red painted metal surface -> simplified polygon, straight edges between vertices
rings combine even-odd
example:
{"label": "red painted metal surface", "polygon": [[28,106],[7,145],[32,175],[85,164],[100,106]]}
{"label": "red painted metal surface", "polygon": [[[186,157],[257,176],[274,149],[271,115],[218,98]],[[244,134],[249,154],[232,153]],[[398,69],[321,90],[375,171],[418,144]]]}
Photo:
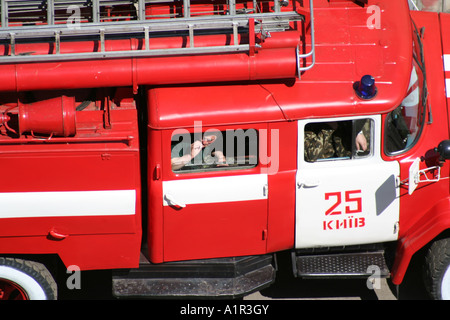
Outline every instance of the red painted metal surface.
{"label": "red painted metal surface", "polygon": [[[294,245],[295,237],[295,190],[295,186],[297,162],[297,150],[293,146],[297,146],[297,126],[296,122],[285,122],[281,123],[269,124],[269,132],[277,131],[279,135],[279,143],[278,148],[279,152],[278,161],[278,170],[276,174],[269,175],[268,180],[269,186],[275,186],[270,189],[268,208],[268,224],[267,252],[274,252],[291,249]],[[268,150],[273,150],[269,144]],[[272,143],[270,139],[268,144]]]}
{"label": "red painted metal surface", "polygon": [[148,233],[148,251],[151,262],[160,263],[164,261],[164,244],[163,240],[164,236],[163,225],[164,225],[162,195],[162,173],[160,168],[162,167],[162,131],[148,130],[148,173],[147,177],[148,191],[148,219],[147,223]]}
{"label": "red painted metal surface", "polygon": [[[49,216],[33,217],[32,213],[22,212],[25,216],[2,218],[0,226],[0,252],[7,254],[27,253],[32,254],[58,254],[66,265],[75,264],[83,270],[138,266],[142,232],[141,221],[141,183],[139,141],[137,114],[135,103],[129,103],[129,94],[118,89],[115,95],[99,95],[82,111],[71,110],[75,115],[63,116],[61,99],[66,99],[72,108],[80,97],[74,92],[65,92],[73,95],[69,98],[48,98],[56,93],[36,94],[34,98],[47,98],[35,103],[21,103],[27,98],[19,97],[19,107],[25,108],[25,114],[32,119],[21,123],[32,129],[39,123],[47,123],[44,129],[49,131],[38,130],[35,135],[19,135],[2,127],[0,164],[6,168],[4,175],[6,183],[0,188],[1,195],[22,193],[25,199],[37,191],[47,198],[42,200],[42,205],[47,207],[46,201],[52,202],[51,193],[91,192],[107,190],[134,190],[136,195],[134,214],[111,216],[106,215],[80,216],[55,212]],[[73,121],[75,116],[76,137],[65,137],[67,132],[75,133],[73,123],[63,125],[70,125],[68,131],[62,131],[60,137],[52,133],[56,123],[58,128],[67,120]],[[105,99],[110,106],[109,119],[105,119]],[[12,119],[19,116],[19,108],[10,109]],[[37,105],[40,109],[35,114],[32,109]],[[54,115],[54,119],[45,119],[50,115]]]}
{"label": "red painted metal surface", "polygon": [[137,58],[106,60],[91,62],[80,61],[8,65],[0,65],[0,91],[21,91],[52,90],[109,87],[119,87],[141,85],[155,85],[200,82],[241,81],[250,80],[294,78],[296,74],[296,53],[295,48],[265,49],[251,57],[246,54],[180,57]]}
{"label": "red painted metal surface", "polygon": [[19,133],[35,133],[47,135],[64,136],[62,137],[74,136],[76,133],[76,127],[75,104],[74,97],[61,96],[56,98],[50,99],[27,105],[19,103],[18,109]]}
{"label": "red painted metal surface", "polygon": [[[163,238],[158,240],[157,243],[163,243],[163,261],[170,261],[199,259],[262,254],[266,253],[267,238],[263,238],[263,230],[267,230],[268,199],[256,200],[198,204],[189,204],[180,211],[170,206],[159,207],[161,226],[152,226],[159,229]],[[172,130],[163,130],[162,135],[162,147],[159,152],[162,156],[162,180],[169,180],[176,181],[190,179],[215,178],[245,175],[256,175],[266,172],[267,165],[260,163],[252,169],[221,171],[201,172],[185,174],[174,173],[168,163],[170,163]],[[243,125],[238,129],[246,130],[251,128],[256,130],[267,129],[266,125],[253,126]],[[202,128],[206,130],[210,129],[225,131],[229,129],[236,129],[235,125],[213,128]],[[156,198],[160,203],[163,198],[162,188]],[[222,192],[232,191],[228,188]],[[152,211],[152,215],[159,214]]]}
{"label": "red painted metal surface", "polygon": [[[357,6],[349,8],[342,6],[331,9],[323,2],[318,2],[315,11],[316,39],[316,65],[302,75],[300,80],[281,81],[277,83],[237,84],[218,86],[214,85],[182,87],[176,89],[176,96],[173,88],[157,88],[150,91],[150,102],[154,107],[150,109],[150,126],[154,128],[170,128],[192,126],[195,120],[201,119],[204,124],[211,125],[286,121],[297,119],[386,113],[398,106],[403,99],[408,85],[412,61],[411,49],[412,41],[409,11],[403,1],[380,3],[383,13],[383,21],[391,27],[378,30],[369,30],[366,26],[368,16],[367,9]],[[379,92],[376,99],[369,101],[363,101],[356,96],[352,85],[367,73],[375,77]],[[391,30],[402,30],[402,37]]]}
{"label": "red painted metal surface", "polygon": [[[405,154],[390,157],[383,155],[385,161],[400,161],[402,181],[407,178],[409,166],[416,157],[423,157],[432,164],[435,155],[427,158],[438,143],[449,137],[444,78],[450,76],[442,70],[442,53],[450,54],[450,42],[445,30],[450,29],[450,19],[446,14],[409,13],[406,1],[377,1],[383,13],[383,28],[372,30],[367,29],[368,10],[351,1],[331,0],[316,1],[316,66],[297,79],[297,45],[310,49],[310,37],[299,31],[276,33],[269,39],[239,37],[239,43],[261,44],[261,49],[249,53],[145,58],[130,58],[0,65],[0,162],[4,184],[0,185],[0,193],[76,192],[80,191],[131,190],[136,192],[135,213],[131,215],[26,217],[2,218],[0,226],[0,253],[5,254],[58,254],[66,265],[75,264],[82,269],[127,268],[138,266],[142,235],[142,214],[146,215],[149,258],[154,263],[187,259],[196,259],[268,253],[293,248],[295,232],[295,181],[297,170],[297,119],[380,114],[384,117],[402,102],[409,83],[412,63],[411,16],[419,27],[426,26],[424,40],[431,104],[435,122],[426,126],[422,140]],[[279,132],[279,166],[276,175],[268,175],[269,199],[227,203],[214,207],[216,215],[211,215],[211,206],[191,205],[181,215],[173,208],[163,206],[163,180],[178,180],[267,173],[268,166],[262,163],[250,170],[194,173],[188,176],[174,173],[169,166],[171,135],[176,128],[193,128],[195,121],[201,121],[204,128],[226,129],[249,128]],[[400,241],[393,273],[393,283],[400,283],[413,254],[449,226],[449,179],[418,188],[411,197],[401,188]],[[355,95],[353,84],[366,74],[374,76],[379,92],[375,100],[362,101]],[[98,52],[98,40],[65,42],[61,49],[61,53]],[[190,40],[186,37],[152,39],[151,46],[156,49],[185,47]],[[106,40],[106,50],[134,50],[143,45],[143,40]],[[53,52],[57,50],[47,43],[16,45],[16,54]],[[225,44],[231,40],[229,35],[207,35],[196,37],[196,43],[208,46]],[[147,118],[142,105],[136,105],[133,89],[138,86],[147,86]],[[141,179],[145,173],[147,203],[146,212],[142,212]],[[146,14],[168,14],[173,9],[162,6]],[[140,134],[146,134],[146,156],[140,142]],[[442,167],[444,178],[449,177],[449,164]],[[0,51],[8,54],[9,46],[1,46]],[[200,7],[193,6],[193,12],[200,14]],[[441,48],[440,29],[444,31]],[[139,128],[139,117],[144,124]]]}
{"label": "red painted metal surface", "polygon": [[[174,89],[169,87],[149,90],[149,126],[154,129],[174,129],[180,126],[192,127],[199,118],[205,126],[236,125],[255,123],[279,123],[296,119],[371,114],[386,114],[398,106],[403,99],[408,85],[412,62],[412,27],[409,13],[404,2],[389,3],[393,8],[384,11],[383,22],[390,27],[368,32],[363,26],[367,19],[367,12],[362,8],[345,9],[342,2],[333,2],[338,6],[332,10],[319,7],[316,11],[317,62],[315,68],[305,73],[300,80],[266,84],[243,84],[182,87]],[[448,180],[444,179],[438,183],[432,183],[415,191],[414,197],[407,195],[407,190],[401,189],[400,244],[393,276],[394,282],[400,283],[410,259],[417,250],[448,227],[446,203],[449,188]],[[445,40],[443,52],[440,43],[440,29],[438,15],[433,13],[411,13],[419,28],[425,26],[426,33],[424,40],[430,98],[434,121],[425,127],[424,138],[415,147],[404,154],[394,157],[384,157],[386,161],[399,161],[401,165],[401,180],[407,178],[409,166],[416,157],[423,157],[430,160],[424,165],[433,165],[434,157],[429,154],[439,142],[448,138],[448,121],[442,65],[442,54],[447,46]],[[287,208],[269,226],[269,240],[273,229],[279,237],[267,244],[268,251],[289,247],[289,231],[281,236],[282,225],[288,229],[291,224]],[[354,93],[352,84],[365,74],[371,74],[376,78],[379,95],[372,101],[360,101]],[[279,186],[295,182],[294,177],[288,170],[270,178]],[[280,155],[288,154],[289,145],[280,148]],[[442,169],[444,178],[448,177],[448,163]],[[403,30],[404,36],[400,37],[391,30]],[[447,19],[443,14],[440,21],[445,27]],[[423,223],[431,216],[433,223]],[[280,187],[280,194],[288,189]],[[274,212],[269,208],[269,219]],[[329,33],[337,28],[340,32]],[[441,203],[434,208],[433,203]],[[197,99],[190,99],[193,94]]]}
{"label": "red painted metal surface", "polygon": [[[238,42],[251,44],[251,54],[245,53],[144,58],[129,58],[55,62],[0,64],[1,132],[0,143],[1,149],[0,164],[7,169],[4,175],[6,183],[0,189],[0,193],[46,194],[50,195],[54,192],[85,192],[131,190],[136,192],[135,214],[112,216],[83,216],[56,214],[52,216],[3,217],[0,227],[0,253],[5,254],[57,254],[66,265],[76,264],[81,270],[138,267],[142,232],[141,205],[141,151],[139,143],[138,112],[132,90],[141,85],[165,85],[172,84],[294,78],[297,74],[297,46],[301,43],[299,30],[275,34],[264,40],[254,37],[254,29],[247,35],[239,35]],[[192,225],[192,220],[185,217],[171,216],[161,208],[161,180],[167,173],[159,154],[168,147],[162,145],[160,133],[150,130],[148,137],[148,168],[142,171],[148,173],[149,186],[148,213],[148,236],[150,257],[153,262],[191,258],[266,253],[266,240],[261,232],[267,229],[267,201],[260,201],[255,211],[255,204],[249,203],[244,207],[255,212],[238,228],[236,222],[243,210],[242,204],[229,204],[232,215],[220,229],[204,229],[205,221],[197,227],[202,232],[196,233],[180,247],[178,231],[166,226]],[[79,40],[60,43],[60,53],[97,52],[101,49],[98,40]],[[56,54],[54,43],[18,43],[14,47],[15,55]],[[104,50],[137,50],[144,44],[142,39],[106,40]],[[180,37],[151,39],[151,49],[179,48],[186,47],[190,38]],[[196,36],[195,41],[197,46],[211,46],[224,45],[230,42],[230,35]],[[203,251],[194,246],[210,236],[214,237]],[[158,15],[171,13],[173,8],[162,7],[158,9]],[[2,44],[1,52],[6,55],[11,53],[11,46]],[[291,241],[292,233],[281,241],[284,248]],[[195,4],[191,7],[193,15],[199,14]],[[241,245],[250,238],[254,240],[252,245]],[[259,226],[252,227],[257,219]],[[255,44],[262,46],[256,51]],[[200,10],[206,10],[203,3]],[[22,22],[9,22],[17,25]]]}
{"label": "red painted metal surface", "polygon": [[[436,164],[435,154],[433,150],[442,140],[449,139],[447,100],[445,93],[445,85],[442,58],[442,54],[450,53],[448,29],[450,21],[449,15],[426,12],[412,12],[412,17],[419,29],[425,26],[425,32],[423,38],[427,72],[427,80],[429,91],[429,102],[433,115],[433,123],[425,126],[423,137],[416,146],[406,153],[400,156],[391,158],[399,161],[401,165],[401,179],[407,179],[409,167],[415,158],[422,157],[426,160],[420,165],[422,169]],[[422,185],[410,197],[406,188],[401,189],[400,204],[400,238],[393,273],[392,281],[397,284],[401,283],[412,256],[426,244],[445,230],[450,228],[448,196],[450,188],[448,179],[449,173],[449,166],[447,161],[441,169],[442,180],[438,183],[430,183]],[[441,30],[443,43],[441,47]]]}

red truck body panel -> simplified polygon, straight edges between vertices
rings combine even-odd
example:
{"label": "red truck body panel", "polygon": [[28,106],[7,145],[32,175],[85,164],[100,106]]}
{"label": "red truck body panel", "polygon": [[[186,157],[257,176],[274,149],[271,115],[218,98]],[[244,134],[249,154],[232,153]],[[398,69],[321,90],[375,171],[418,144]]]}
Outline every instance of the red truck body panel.
{"label": "red truck body panel", "polygon": [[[427,68],[427,78],[430,103],[433,114],[433,123],[427,126],[422,134],[427,139],[422,139],[415,148],[397,158],[403,167],[401,179],[407,178],[407,169],[415,158],[422,156],[428,164],[433,163],[433,146],[437,146],[441,141],[449,138],[448,113],[445,83],[445,75],[443,68],[443,54],[448,52],[446,48],[449,44],[445,26],[449,24],[449,15],[424,12],[412,12],[412,17],[419,28],[425,27],[424,46]],[[423,247],[441,233],[450,227],[448,219],[448,197],[449,187],[448,180],[444,180],[437,183],[426,184],[411,196],[407,196],[407,191],[403,190],[401,198],[401,216],[400,239],[396,263],[393,270],[393,282],[397,284],[401,283],[407,267],[413,254]],[[441,168],[441,176],[445,178],[449,176],[448,162]]]}
{"label": "red truck body panel", "polygon": [[[110,117],[111,123],[115,130],[111,131],[103,128],[103,111],[77,111],[77,124],[79,141],[73,143],[73,138],[64,138],[38,135],[33,138],[11,139],[3,138],[0,143],[2,150],[0,162],[4,165],[4,183],[0,191],[3,201],[0,250],[8,254],[32,253],[37,254],[59,254],[65,263],[78,265],[81,269],[93,269],[137,266],[141,242],[141,180],[139,150],[139,139],[136,109],[129,108],[125,110],[111,110]],[[121,197],[128,202],[126,207],[114,210],[114,197]]]}

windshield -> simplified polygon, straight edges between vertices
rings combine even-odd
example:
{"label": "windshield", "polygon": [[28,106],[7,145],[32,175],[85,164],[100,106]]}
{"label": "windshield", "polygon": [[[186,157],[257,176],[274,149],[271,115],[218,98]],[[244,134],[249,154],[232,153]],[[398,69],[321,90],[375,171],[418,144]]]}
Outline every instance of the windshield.
{"label": "windshield", "polygon": [[423,48],[421,38],[421,34],[414,25],[413,58],[413,63],[408,90],[406,96],[400,105],[387,116],[386,127],[386,136],[385,149],[388,154],[398,153],[408,150],[418,140],[424,124],[427,98],[427,92],[425,66],[423,55]]}

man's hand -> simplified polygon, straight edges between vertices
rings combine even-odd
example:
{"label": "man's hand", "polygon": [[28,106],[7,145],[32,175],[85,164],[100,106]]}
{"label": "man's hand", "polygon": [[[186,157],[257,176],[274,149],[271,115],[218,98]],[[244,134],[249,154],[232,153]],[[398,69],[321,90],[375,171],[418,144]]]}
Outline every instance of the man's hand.
{"label": "man's hand", "polygon": [[204,144],[200,141],[198,140],[191,144],[191,159],[195,158],[201,151],[204,146]]}
{"label": "man's hand", "polygon": [[361,150],[366,151],[367,149],[367,141],[363,133],[361,132],[356,136],[355,145],[356,143],[356,148],[357,150]]}

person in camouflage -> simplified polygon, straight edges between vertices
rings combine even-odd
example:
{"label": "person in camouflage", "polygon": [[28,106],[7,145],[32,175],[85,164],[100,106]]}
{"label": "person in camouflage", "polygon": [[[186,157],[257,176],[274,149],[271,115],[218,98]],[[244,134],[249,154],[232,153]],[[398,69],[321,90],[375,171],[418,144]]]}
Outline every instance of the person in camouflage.
{"label": "person in camouflage", "polygon": [[[342,158],[350,158],[352,155],[352,143],[353,129],[352,127],[353,121],[343,121],[339,122],[317,123],[307,124],[305,128],[304,155],[306,161],[311,162],[317,161],[319,159]],[[365,151],[368,149],[368,143],[369,139],[366,138],[367,132],[370,132],[369,121],[364,120],[355,121],[355,132],[357,133],[355,137],[355,149]]]}

